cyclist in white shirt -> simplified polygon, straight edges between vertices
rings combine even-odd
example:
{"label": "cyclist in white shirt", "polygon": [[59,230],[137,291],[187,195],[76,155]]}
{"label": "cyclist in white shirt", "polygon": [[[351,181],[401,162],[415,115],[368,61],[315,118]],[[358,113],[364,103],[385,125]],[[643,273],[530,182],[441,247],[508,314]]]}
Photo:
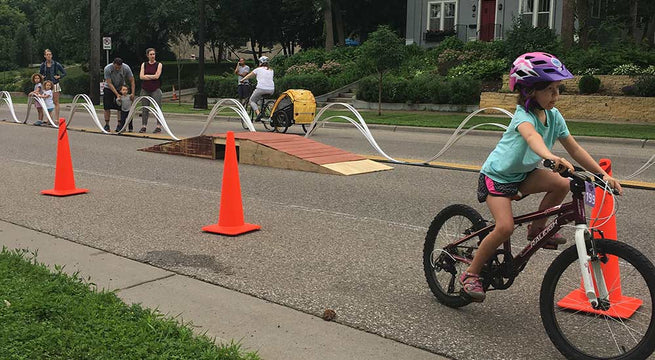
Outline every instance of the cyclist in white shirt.
{"label": "cyclist in white shirt", "polygon": [[275,89],[274,82],[274,71],[269,66],[269,58],[265,56],[259,57],[259,66],[240,80],[241,83],[252,77],[256,77],[257,83],[256,87],[250,98],[250,104],[259,119],[260,110],[257,104],[266,95],[272,95]]}

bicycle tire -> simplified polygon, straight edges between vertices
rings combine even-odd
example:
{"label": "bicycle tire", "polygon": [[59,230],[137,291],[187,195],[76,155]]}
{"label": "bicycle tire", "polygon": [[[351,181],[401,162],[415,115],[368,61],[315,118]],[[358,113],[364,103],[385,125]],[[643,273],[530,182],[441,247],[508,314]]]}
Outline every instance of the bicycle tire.
{"label": "bicycle tire", "polygon": [[[572,291],[580,287],[581,279],[576,247],[572,246],[565,250],[552,262],[543,279],[540,296],[540,311],[544,328],[556,348],[568,359],[598,359],[631,360],[648,358],[655,349],[655,313],[653,307],[655,296],[655,268],[648,258],[634,248],[624,243],[612,240],[594,240],[597,253],[617,256],[620,278],[620,285],[624,300],[631,296],[644,302],[631,317],[624,319],[601,314],[591,314],[581,311],[575,311],[559,308],[557,302]],[[617,285],[607,284],[610,293],[617,290]],[[622,306],[615,300],[611,306]],[[591,247],[591,242],[587,240],[587,247]],[[591,324],[595,319],[599,324]]]}
{"label": "bicycle tire", "polygon": [[271,111],[274,104],[274,101],[266,101],[262,104],[261,109],[261,120],[264,127],[267,131],[274,132],[276,131],[276,129],[271,123]]}
{"label": "bicycle tire", "polygon": [[275,127],[275,131],[281,133],[286,133],[290,123],[290,120],[284,112],[276,112],[275,117],[276,117],[273,123],[278,125],[273,126]]}
{"label": "bicycle tire", "polygon": [[[469,304],[472,300],[467,296],[462,296],[460,292],[459,275],[469,266],[465,263],[455,261],[441,250],[447,245],[459,238],[463,237],[466,232],[476,231],[484,227],[484,221],[482,217],[475,209],[463,204],[453,204],[441,210],[431,223],[425,239],[423,254],[423,261],[425,277],[432,292],[440,303],[453,308],[458,308]],[[485,233],[462,244],[451,251],[456,251],[458,255],[473,259],[473,249],[477,247],[478,240],[483,240]]]}

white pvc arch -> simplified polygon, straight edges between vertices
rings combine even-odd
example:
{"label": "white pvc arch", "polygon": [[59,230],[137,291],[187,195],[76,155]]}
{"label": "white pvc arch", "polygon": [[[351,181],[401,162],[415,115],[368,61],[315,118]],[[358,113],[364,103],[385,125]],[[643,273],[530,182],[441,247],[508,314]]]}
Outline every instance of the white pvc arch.
{"label": "white pvc arch", "polygon": [[[152,97],[148,96],[140,96],[135,98],[130,109],[126,120],[122,127],[118,132],[119,134],[125,131],[129,124],[134,118],[138,110],[145,109],[149,110],[150,113],[153,114],[166,133],[175,140],[180,140],[171,131],[166,121],[162,111],[159,105]],[[143,101],[149,103],[149,105],[142,105]]]}
{"label": "white pvc arch", "polygon": [[56,122],[52,118],[48,110],[44,99],[33,95],[28,96],[27,111],[25,119],[22,123],[27,123],[33,103],[36,102],[40,105],[44,114],[45,119],[50,123],[50,125],[56,128],[58,127],[58,121]]}
{"label": "white pvc arch", "polygon": [[[247,127],[250,132],[256,132],[251,119],[248,114],[246,110],[243,106],[238,100],[230,98],[226,98],[224,99],[220,99],[213,107],[203,128],[198,136],[203,135],[209,126],[216,116],[222,109],[226,108],[231,110],[235,112],[241,119],[241,120]],[[228,105],[224,105],[225,102]]]}
{"label": "white pvc arch", "polygon": [[[380,147],[375,140],[364,120],[359,112],[355,108],[348,104],[342,103],[330,103],[320,110],[309,127],[310,129],[305,136],[307,138],[313,134],[321,123],[333,118],[340,118],[348,121],[356,127],[364,136],[375,150],[381,155],[390,161],[395,163],[406,164],[416,164],[411,162],[401,161],[393,158],[385,153]],[[441,150],[434,156],[429,159],[419,163],[418,164],[427,164],[441,156],[456,142],[470,131],[481,126],[487,125],[496,126],[506,130],[506,125],[495,123],[486,123],[476,125],[459,134],[464,125],[474,116],[480,112],[488,109],[492,109],[500,111],[507,115],[511,118],[514,114],[504,109],[493,107],[476,110],[465,118]],[[334,106],[342,106],[355,115],[357,121],[347,116],[339,115],[331,116],[321,120],[321,117],[326,110]]]}
{"label": "white pvc arch", "polygon": [[73,99],[70,110],[68,120],[65,127],[68,127],[72,121],[76,109],[80,105],[85,108],[91,117],[95,124],[101,132],[106,134],[110,134],[109,132],[105,131],[99,120],[94,106],[91,100],[88,95],[84,94],[77,94]]}
{"label": "white pvc arch", "polygon": [[10,93],[7,91],[1,91],[0,94],[0,105],[1,107],[4,99],[4,103],[6,103],[9,109],[13,119],[15,123],[20,123],[20,122],[17,118],[13,105],[12,99]]}

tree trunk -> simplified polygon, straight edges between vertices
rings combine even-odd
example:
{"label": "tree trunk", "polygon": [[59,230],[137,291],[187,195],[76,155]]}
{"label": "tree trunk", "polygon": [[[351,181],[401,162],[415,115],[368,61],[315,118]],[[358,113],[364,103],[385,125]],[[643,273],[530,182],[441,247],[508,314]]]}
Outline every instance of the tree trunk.
{"label": "tree trunk", "polygon": [[577,14],[579,26],[578,32],[579,34],[579,42],[582,48],[587,49],[589,44],[589,11],[590,13],[589,4],[589,0],[577,0]]}
{"label": "tree trunk", "polygon": [[650,15],[650,21],[647,23],[646,28],[644,31],[644,41],[651,46],[655,46],[655,15]]}
{"label": "tree trunk", "polygon": [[324,25],[326,38],[325,41],[325,50],[330,51],[334,46],[334,38],[333,34],[334,32],[332,20],[332,11],[331,0],[325,0],[324,17]]}
{"label": "tree trunk", "polygon": [[256,65],[258,62],[258,57],[256,52],[255,43],[252,38],[251,38],[250,42],[253,59]]}
{"label": "tree trunk", "polygon": [[379,73],[378,92],[378,116],[382,115],[381,114],[381,103],[382,87],[383,73],[381,72]]}
{"label": "tree trunk", "polygon": [[573,44],[574,37],[575,23],[575,0],[563,0],[562,26],[561,31],[561,37],[563,46],[566,51],[571,48]]}
{"label": "tree trunk", "polygon": [[638,13],[638,0],[631,0],[629,4],[629,9],[630,25],[628,30],[630,36],[634,41],[638,41],[641,37],[639,33],[638,26],[638,21],[637,17]]}
{"label": "tree trunk", "polygon": [[341,9],[338,1],[336,1],[334,5],[335,9],[337,37],[338,37],[338,44],[341,45],[345,45],[344,26],[343,20],[342,18]]}

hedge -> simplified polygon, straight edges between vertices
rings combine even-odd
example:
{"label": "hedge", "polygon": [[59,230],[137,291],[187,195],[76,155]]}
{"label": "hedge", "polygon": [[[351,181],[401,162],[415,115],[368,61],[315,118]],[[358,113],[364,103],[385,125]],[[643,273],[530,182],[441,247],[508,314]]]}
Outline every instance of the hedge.
{"label": "hedge", "polygon": [[[445,78],[429,74],[409,79],[388,75],[384,77],[382,88],[382,102],[393,102],[451,104],[476,104],[480,101],[481,82],[466,76],[454,78]],[[370,76],[363,79],[359,84],[357,98],[364,101],[378,102],[378,81],[376,76]]]}

